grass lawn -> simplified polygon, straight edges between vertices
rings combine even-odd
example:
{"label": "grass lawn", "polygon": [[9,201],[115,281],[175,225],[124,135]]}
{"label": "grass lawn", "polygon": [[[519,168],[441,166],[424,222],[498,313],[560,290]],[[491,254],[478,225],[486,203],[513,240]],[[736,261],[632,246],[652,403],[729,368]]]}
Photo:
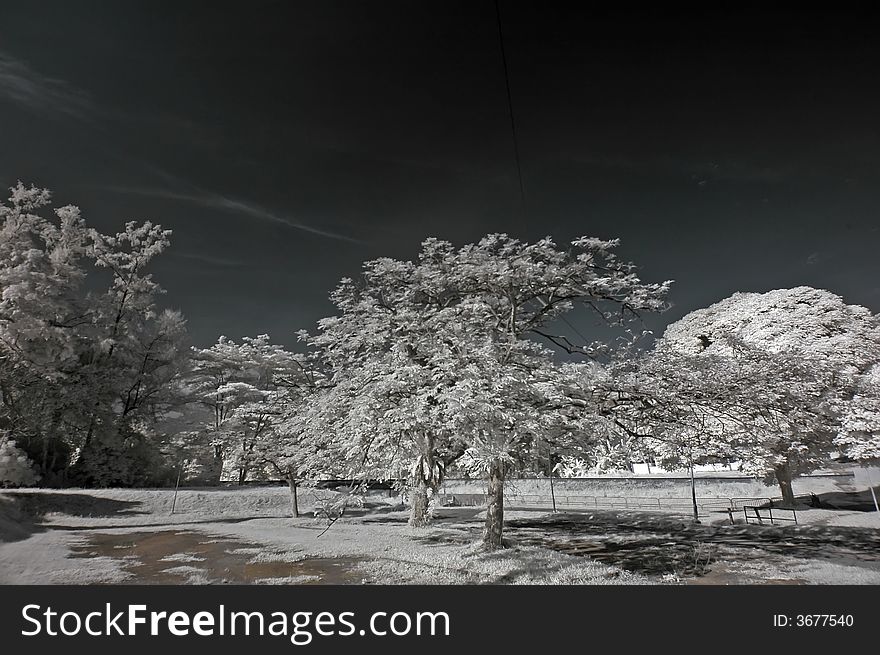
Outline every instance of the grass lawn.
{"label": "grass lawn", "polygon": [[[377,493],[363,508],[353,508],[331,526],[308,515],[295,519],[289,517],[289,492],[283,487],[250,487],[239,489],[181,489],[172,515],[173,490],[25,490],[0,492],[0,584],[70,583],[199,584],[230,583],[311,584],[880,584],[880,520],[868,513],[815,511],[806,524],[789,528],[716,524],[692,525],[684,517],[664,514],[607,511],[557,514],[529,511],[508,511],[506,531],[509,548],[489,554],[478,549],[483,514],[481,508],[442,508],[430,528],[414,529],[406,525],[407,511],[395,499]],[[302,511],[309,512],[316,499],[305,489],[299,498]],[[858,527],[839,526],[849,517]]]}

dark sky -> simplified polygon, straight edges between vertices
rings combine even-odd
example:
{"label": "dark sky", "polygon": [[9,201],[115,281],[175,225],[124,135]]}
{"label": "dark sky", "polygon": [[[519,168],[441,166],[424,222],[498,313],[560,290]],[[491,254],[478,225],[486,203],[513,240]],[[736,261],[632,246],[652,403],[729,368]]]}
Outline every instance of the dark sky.
{"label": "dark sky", "polygon": [[173,247],[156,262],[156,277],[169,290],[164,302],[185,312],[196,344],[268,332],[279,342],[291,343],[293,332],[332,312],[327,295],[341,277],[356,275],[363,260],[384,256],[412,258],[425,236],[439,236],[462,244],[499,230],[530,240],[550,234],[560,243],[581,235],[622,238],[621,256],[637,263],[646,280],[676,279],[670,312],[647,323],[655,328],[739,290],[759,291],[805,284],[829,289],[849,301],[880,311],[880,42],[877,22],[856,13],[786,11],[713,14],[662,8],[651,10],[566,9],[564,4],[500,1],[526,201],[521,206],[494,1],[130,2],[0,2],[0,183],[5,188],[19,179],[51,188],[59,204],[79,204],[91,224],[107,232],[127,221],[151,219],[174,230]]}

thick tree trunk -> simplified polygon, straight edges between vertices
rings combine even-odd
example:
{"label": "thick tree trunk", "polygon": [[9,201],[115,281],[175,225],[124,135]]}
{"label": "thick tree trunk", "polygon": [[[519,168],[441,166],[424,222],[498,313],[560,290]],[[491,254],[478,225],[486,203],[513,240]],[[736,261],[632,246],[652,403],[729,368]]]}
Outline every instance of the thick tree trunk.
{"label": "thick tree trunk", "polygon": [[787,463],[774,467],[774,473],[782,494],[783,501],[783,505],[791,507],[795,504],[795,499],[792,486],[792,478],[790,469]]}
{"label": "thick tree trunk", "polygon": [[410,527],[425,527],[429,521],[429,504],[428,491],[430,487],[420,474],[411,489],[411,513],[409,523]]}
{"label": "thick tree trunk", "polygon": [[291,497],[292,517],[297,518],[300,516],[298,507],[297,488],[297,482],[294,475],[291,474],[287,476]]}
{"label": "thick tree trunk", "polygon": [[219,486],[221,482],[222,478],[224,462],[224,455],[222,449],[215,445],[210,469],[207,476],[209,484],[213,486]]}
{"label": "thick tree trunk", "polygon": [[430,522],[429,505],[429,490],[431,495],[436,494],[436,481],[434,473],[435,466],[434,439],[430,433],[424,436],[423,448],[418,465],[415,469],[411,486],[411,513],[409,523],[410,527],[424,527]]}
{"label": "thick tree trunk", "polygon": [[488,502],[483,537],[483,547],[487,550],[495,550],[503,547],[503,511],[504,472],[503,463],[499,462],[494,462],[490,465],[488,485]]}

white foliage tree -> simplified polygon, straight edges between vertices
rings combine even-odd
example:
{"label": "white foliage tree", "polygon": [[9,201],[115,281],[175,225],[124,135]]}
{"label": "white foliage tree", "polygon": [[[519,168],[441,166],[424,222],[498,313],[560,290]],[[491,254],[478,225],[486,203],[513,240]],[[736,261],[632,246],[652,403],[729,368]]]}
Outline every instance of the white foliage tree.
{"label": "white foliage tree", "polygon": [[[137,429],[154,421],[165,406],[175,401],[175,381],[185,362],[185,326],[179,313],[158,310],[155,300],[161,291],[144,268],[168,246],[170,232],[149,223],[128,223],[118,235],[105,236],[87,227],[76,206],[65,206],[48,213],[51,195],[47,190],[16,184],[7,203],[0,206],[0,426],[15,435],[16,441],[35,457],[43,475],[64,479],[70,465],[83,484],[135,483],[144,476],[153,450]],[[97,269],[109,271],[110,285],[104,293],[93,291],[105,282]]]}
{"label": "white foliage tree", "polygon": [[723,385],[714,405],[726,411],[724,447],[735,452],[752,472],[774,475],[786,502],[793,503],[792,476],[819,468],[835,448],[834,440],[841,407],[852,400],[857,383],[880,356],[880,322],[867,308],[846,304],[838,295],[806,286],[763,293],[738,293],[707,308],[693,312],[668,327],[658,347],[691,357],[692,364],[700,358],[714,358],[710,372],[716,380],[703,376],[705,387],[715,387],[730,371],[742,383],[726,394]]}
{"label": "white foliage tree", "polygon": [[841,419],[839,429],[834,442],[844,455],[853,460],[866,463],[880,461],[880,364],[875,364],[857,380],[855,393],[850,401],[845,403],[840,407]]}
{"label": "white foliage tree", "polygon": [[[558,249],[549,237],[530,245],[497,233],[458,249],[439,239],[426,239],[417,263],[383,259],[367,262],[361,283],[345,278],[332,296],[339,313],[319,323],[319,332],[311,341],[330,362],[337,382],[354,371],[370,371],[360,388],[372,402],[371,415],[388,452],[399,453],[401,444],[412,444],[409,470],[414,472],[413,486],[427,491],[436,482],[441,453],[459,451],[456,440],[464,438],[470,459],[482,468],[489,482],[489,507],[483,541],[488,549],[502,546],[503,481],[512,461],[529,452],[536,434],[549,428],[541,423],[551,414],[555,370],[551,351],[534,343],[537,338],[560,350],[592,356],[602,352],[602,344],[576,344],[554,331],[554,320],[578,305],[596,312],[611,323],[620,324],[642,312],[662,309],[669,283],[643,284],[631,265],[618,260],[613,251],[618,242],[586,238],[575,240],[567,250]],[[407,405],[406,419],[388,404]],[[399,383],[382,383],[397,377]]]}
{"label": "white foliage tree", "polygon": [[[81,406],[88,409],[79,430],[83,435],[75,468],[82,480],[92,485],[143,483],[149,462],[139,455],[145,433],[139,426],[154,424],[160,414],[181,402],[178,387],[187,366],[188,345],[184,319],[179,312],[158,309],[157,300],[164,291],[146,270],[149,264],[170,245],[170,231],[148,222],[141,224],[127,222],[124,230],[110,237],[92,231],[89,253],[96,267],[108,270],[112,279],[105,293],[89,297],[92,307],[87,328],[88,339],[83,345],[76,374],[79,384],[89,391]],[[128,457],[135,457],[129,464],[123,464]]]}
{"label": "white foliage tree", "polygon": [[25,186],[20,181],[11,191],[8,203],[0,204],[0,369],[0,425],[38,457],[37,463],[44,475],[54,468],[53,460],[67,457],[70,445],[65,443],[65,422],[76,418],[80,389],[67,383],[79,366],[81,330],[89,321],[82,290],[90,235],[77,209],[69,206],[57,209],[51,217],[42,215],[52,200],[48,190]]}
{"label": "white foliage tree", "polygon": [[307,358],[272,342],[267,334],[254,337],[246,337],[237,343],[225,337],[209,348],[198,350],[194,353],[192,371],[189,377],[189,387],[194,397],[211,411],[204,429],[213,449],[218,477],[220,472],[242,484],[254,473],[261,474],[266,466],[289,480],[292,470],[279,449],[282,438],[279,431],[280,424],[288,418],[294,406],[300,407],[304,389],[310,385]]}

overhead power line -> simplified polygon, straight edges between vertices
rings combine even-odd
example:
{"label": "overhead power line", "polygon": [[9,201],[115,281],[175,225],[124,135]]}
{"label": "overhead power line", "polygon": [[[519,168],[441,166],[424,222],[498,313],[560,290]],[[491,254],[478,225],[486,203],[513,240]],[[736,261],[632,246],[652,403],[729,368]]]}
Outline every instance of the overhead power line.
{"label": "overhead power line", "polygon": [[506,54],[503,29],[499,1],[495,0],[495,6],[499,40],[502,62],[504,70],[507,101],[513,144],[515,161],[521,201],[523,217],[525,217],[525,194],[515,116],[513,107],[508,63]]}

